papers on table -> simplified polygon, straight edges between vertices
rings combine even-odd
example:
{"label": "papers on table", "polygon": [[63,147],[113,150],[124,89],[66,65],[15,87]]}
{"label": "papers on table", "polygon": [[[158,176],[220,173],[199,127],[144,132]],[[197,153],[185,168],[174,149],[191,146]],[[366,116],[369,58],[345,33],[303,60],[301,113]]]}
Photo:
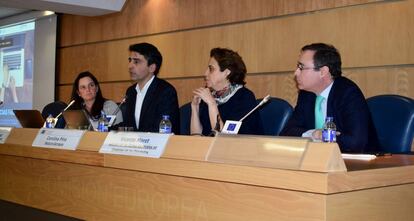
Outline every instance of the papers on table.
{"label": "papers on table", "polygon": [[376,159],[376,155],[368,154],[341,154],[343,159],[347,159],[360,160],[367,160],[367,161],[371,160]]}

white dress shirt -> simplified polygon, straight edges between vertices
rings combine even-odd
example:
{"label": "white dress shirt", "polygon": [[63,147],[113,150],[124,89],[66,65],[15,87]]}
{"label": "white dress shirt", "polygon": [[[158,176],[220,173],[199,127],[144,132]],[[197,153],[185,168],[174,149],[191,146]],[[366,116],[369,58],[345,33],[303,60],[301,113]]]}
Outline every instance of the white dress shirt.
{"label": "white dress shirt", "polygon": [[140,118],[141,113],[142,105],[148,89],[152,82],[153,82],[154,76],[152,76],[152,78],[146,83],[142,89],[140,89],[138,84],[136,85],[136,89],[137,93],[135,107],[135,115],[136,127],[139,128]]}

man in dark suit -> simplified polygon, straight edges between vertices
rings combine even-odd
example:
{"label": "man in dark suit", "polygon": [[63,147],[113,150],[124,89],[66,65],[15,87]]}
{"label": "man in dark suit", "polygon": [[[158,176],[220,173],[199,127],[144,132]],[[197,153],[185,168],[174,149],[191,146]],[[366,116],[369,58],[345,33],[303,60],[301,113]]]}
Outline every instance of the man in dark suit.
{"label": "man in dark suit", "polygon": [[295,73],[298,88],[300,89],[296,106],[292,116],[283,130],[280,135],[309,137],[315,140],[321,140],[323,122],[326,117],[332,117],[339,133],[337,137],[337,142],[342,152],[368,152],[375,151],[378,145],[377,137],[366,101],[363,94],[356,84],[347,78],[341,76],[341,60],[339,52],[331,45],[320,43],[307,45],[302,48]]}
{"label": "man in dark suit", "polygon": [[159,132],[159,124],[163,115],[169,115],[172,126],[172,130],[175,134],[179,134],[179,110],[177,94],[175,88],[165,80],[157,78],[162,62],[162,55],[154,45],[147,43],[140,43],[129,46],[130,53],[128,66],[131,80],[137,82],[127,89],[125,103],[123,109],[123,121],[122,126],[134,127],[134,131],[153,132]]}

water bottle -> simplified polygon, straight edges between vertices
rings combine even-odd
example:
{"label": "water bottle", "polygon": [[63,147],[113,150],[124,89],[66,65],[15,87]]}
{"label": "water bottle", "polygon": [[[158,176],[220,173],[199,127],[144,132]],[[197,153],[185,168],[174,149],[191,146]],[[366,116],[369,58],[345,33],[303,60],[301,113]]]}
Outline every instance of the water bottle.
{"label": "water bottle", "polygon": [[109,123],[104,112],[102,111],[101,110],[101,115],[98,121],[98,128],[97,128],[99,132],[108,132],[108,123]]}
{"label": "water bottle", "polygon": [[163,114],[162,119],[159,125],[159,133],[169,134],[172,133],[172,125],[170,120],[169,119],[169,115],[164,115]]}
{"label": "water bottle", "polygon": [[46,119],[45,126],[45,128],[54,128],[55,124],[54,126],[54,118],[50,113],[49,115]]}
{"label": "water bottle", "polygon": [[324,126],[323,124],[322,137],[322,141],[325,142],[336,142],[336,126],[334,122],[333,121],[333,117],[326,117],[326,120]]}

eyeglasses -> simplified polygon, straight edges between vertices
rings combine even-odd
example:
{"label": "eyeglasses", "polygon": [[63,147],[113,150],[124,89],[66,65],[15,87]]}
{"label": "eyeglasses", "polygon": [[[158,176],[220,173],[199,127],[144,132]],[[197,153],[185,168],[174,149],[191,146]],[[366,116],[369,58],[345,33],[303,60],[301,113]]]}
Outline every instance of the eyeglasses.
{"label": "eyeglasses", "polygon": [[298,67],[296,68],[300,70],[301,71],[314,69],[312,70],[319,70],[319,67],[304,67],[304,65],[300,63],[298,63],[296,67]]}

